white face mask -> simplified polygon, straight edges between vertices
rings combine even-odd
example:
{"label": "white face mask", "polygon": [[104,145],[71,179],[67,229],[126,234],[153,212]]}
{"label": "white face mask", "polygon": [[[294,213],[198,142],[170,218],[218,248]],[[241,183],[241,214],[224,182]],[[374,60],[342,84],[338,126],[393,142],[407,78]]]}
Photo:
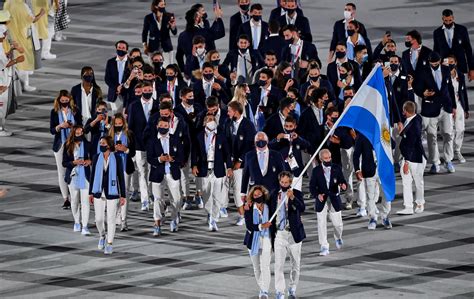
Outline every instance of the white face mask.
{"label": "white face mask", "polygon": [[205,52],[205,48],[198,48],[197,47],[196,52],[198,56],[202,56]]}
{"label": "white face mask", "polygon": [[208,122],[206,125],[206,128],[211,131],[214,131],[217,127],[217,123],[214,121],[210,121],[212,122]]}
{"label": "white face mask", "polygon": [[347,20],[352,18],[352,13],[349,11],[344,11],[344,18]]}

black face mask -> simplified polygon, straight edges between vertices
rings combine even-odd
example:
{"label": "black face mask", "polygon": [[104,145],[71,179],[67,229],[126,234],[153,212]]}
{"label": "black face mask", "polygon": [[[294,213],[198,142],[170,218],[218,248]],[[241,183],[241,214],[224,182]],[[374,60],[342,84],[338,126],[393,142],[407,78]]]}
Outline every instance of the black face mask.
{"label": "black face mask", "polygon": [[213,73],[209,73],[207,74],[203,74],[203,77],[208,81],[212,80],[214,76],[214,75]]}
{"label": "black face mask", "polygon": [[158,7],[158,11],[161,13],[165,12],[165,7]]}
{"label": "black face mask", "polygon": [[386,53],[387,57],[390,57],[396,53],[393,51],[385,51],[385,55]]}
{"label": "black face mask", "polygon": [[252,198],[254,199],[252,200],[256,203],[259,203],[257,204],[263,203],[264,200],[263,195],[261,196]]}
{"label": "black face mask", "polygon": [[319,76],[310,76],[309,79],[314,82],[319,81],[317,80],[321,77]]}
{"label": "black face mask", "polygon": [[399,65],[397,64],[390,64],[390,68],[392,72],[396,72],[399,68]]}
{"label": "black face mask", "polygon": [[260,148],[265,148],[267,146],[268,142],[265,140],[258,140],[256,143],[256,147],[262,149]]}
{"label": "black face mask", "polygon": [[257,83],[258,85],[262,87],[266,85],[267,81],[263,80],[259,80]]}
{"label": "black face mask", "polygon": [[218,60],[213,60],[212,59],[211,64],[216,67],[217,65],[218,67],[220,63],[220,59],[216,59]]}
{"label": "black face mask", "polygon": [[169,128],[158,128],[158,132],[162,135],[166,135],[169,131]]}
{"label": "black face mask", "polygon": [[114,131],[117,132],[121,132],[123,127],[124,126],[114,126]]}
{"label": "black face mask", "polygon": [[407,48],[411,48],[412,44],[411,41],[405,41],[405,45]]}
{"label": "black face mask", "polygon": [[239,52],[243,55],[246,54],[248,49],[246,48],[243,49],[239,48]]}
{"label": "black face mask", "polygon": [[123,56],[127,55],[127,51],[123,50],[116,50],[116,52],[119,57],[123,57]]}
{"label": "black face mask", "polygon": [[438,65],[431,65],[431,68],[435,71],[437,71],[439,69],[440,65],[441,64],[436,64]]}
{"label": "black face mask", "polygon": [[332,163],[330,160],[329,162],[323,161],[323,165],[326,167],[330,167],[332,164]]}
{"label": "black face mask", "polygon": [[353,36],[355,34],[355,30],[347,30],[348,37],[349,36]]}
{"label": "black face mask", "polygon": [[290,186],[285,187],[281,186],[280,187],[283,192],[287,192],[290,188]]}
{"label": "black face mask", "polygon": [[142,97],[147,100],[151,99],[153,94],[154,93],[144,93],[146,92],[142,93]]}
{"label": "black face mask", "polygon": [[291,79],[291,74],[283,74],[283,78],[285,81],[289,81],[287,80]]}
{"label": "black face mask", "polygon": [[176,76],[166,76],[168,82],[169,81],[173,81],[175,77]]}
{"label": "black face mask", "polygon": [[331,118],[331,121],[334,123],[339,119],[337,118]]}
{"label": "black face mask", "polygon": [[448,65],[450,70],[452,70],[456,68],[456,65],[454,64],[450,64]]}
{"label": "black face mask", "polygon": [[74,142],[82,142],[83,140],[83,135],[79,135],[81,136],[75,136],[74,138]]}
{"label": "black face mask", "polygon": [[249,9],[250,5],[248,4],[243,4],[239,5],[240,9],[245,12],[247,12]]}
{"label": "black face mask", "polygon": [[60,102],[60,106],[64,108],[68,107],[69,106],[69,102]]}
{"label": "black face mask", "polygon": [[288,134],[290,134],[294,132],[295,130],[294,129],[290,130],[286,130],[285,128],[285,132]]}
{"label": "black face mask", "polygon": [[208,17],[207,13],[204,13],[202,17],[203,20],[206,20]]}
{"label": "black face mask", "polygon": [[345,96],[343,97],[344,101],[346,101],[353,98],[351,97],[353,96]]}
{"label": "black face mask", "polygon": [[346,74],[338,74],[340,75],[340,79],[343,80],[344,80],[348,77],[348,73],[344,73]]}
{"label": "black face mask", "polygon": [[94,75],[84,75],[83,77],[84,81],[89,82],[87,83],[91,83],[92,82],[94,77],[92,76]]}
{"label": "black face mask", "polygon": [[342,59],[346,56],[346,52],[336,51],[335,55],[337,59]]}
{"label": "black face mask", "polygon": [[294,38],[293,37],[287,40],[288,45],[289,44],[293,44],[294,42]]}
{"label": "black face mask", "polygon": [[262,16],[260,15],[253,15],[252,18],[255,22],[259,22],[262,18]]}
{"label": "black face mask", "polygon": [[163,62],[153,62],[154,69],[156,70],[160,70],[162,68]]}
{"label": "black face mask", "polygon": [[192,106],[194,103],[194,98],[189,98],[191,99],[187,99],[187,104]]}
{"label": "black face mask", "polygon": [[100,148],[99,148],[101,153],[105,153],[108,149],[107,146],[102,146],[101,144]]}
{"label": "black face mask", "polygon": [[449,24],[443,23],[444,26],[448,29],[452,28],[454,24],[455,23],[451,23]]}
{"label": "black face mask", "polygon": [[286,9],[286,10],[289,16],[290,15],[291,15],[297,10],[293,8],[290,9]]}

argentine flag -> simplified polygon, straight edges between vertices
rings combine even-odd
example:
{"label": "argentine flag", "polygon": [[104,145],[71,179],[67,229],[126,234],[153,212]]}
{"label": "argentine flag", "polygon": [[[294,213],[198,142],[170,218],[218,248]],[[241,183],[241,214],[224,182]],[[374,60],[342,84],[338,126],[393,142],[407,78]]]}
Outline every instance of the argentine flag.
{"label": "argentine flag", "polygon": [[389,105],[381,65],[377,64],[362,85],[335,125],[334,127],[339,126],[344,126],[352,128],[364,135],[371,143],[376,154],[378,174],[387,201],[392,201],[395,196],[395,178],[392,153],[390,128]]}

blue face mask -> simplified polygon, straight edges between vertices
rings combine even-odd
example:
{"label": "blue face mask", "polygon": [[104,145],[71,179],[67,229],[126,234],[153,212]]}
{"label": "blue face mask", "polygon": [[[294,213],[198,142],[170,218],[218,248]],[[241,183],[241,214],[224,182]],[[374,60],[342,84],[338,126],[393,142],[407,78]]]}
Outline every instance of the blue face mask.
{"label": "blue face mask", "polygon": [[169,131],[169,128],[158,128],[158,132],[162,135],[166,135]]}
{"label": "blue face mask", "polygon": [[363,63],[367,62],[369,57],[368,58],[368,54],[364,54],[362,58],[362,63]]}
{"label": "blue face mask", "polygon": [[261,149],[266,147],[268,143],[266,140],[258,140],[256,143],[256,147]]}

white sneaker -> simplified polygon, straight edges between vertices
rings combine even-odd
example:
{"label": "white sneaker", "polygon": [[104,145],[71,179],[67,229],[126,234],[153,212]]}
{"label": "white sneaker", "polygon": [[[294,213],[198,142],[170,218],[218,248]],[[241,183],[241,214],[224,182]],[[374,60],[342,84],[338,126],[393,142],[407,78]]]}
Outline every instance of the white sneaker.
{"label": "white sneaker", "polygon": [[405,208],[405,209],[398,211],[397,212],[398,215],[413,215],[413,208]]}
{"label": "white sneaker", "polygon": [[12,136],[12,132],[11,132],[4,130],[0,130],[0,137],[8,137]]}
{"label": "white sneaker", "polygon": [[41,58],[44,60],[52,60],[57,58],[58,57],[54,54],[50,53],[46,53],[44,54],[43,54]]}
{"label": "white sneaker", "polygon": [[466,159],[463,157],[461,153],[456,153],[456,158],[459,162],[459,163],[463,164],[466,163]]}
{"label": "white sneaker", "polygon": [[359,217],[365,217],[367,216],[367,212],[365,208],[359,208],[357,213],[356,216]]}
{"label": "white sneaker", "polygon": [[235,224],[235,225],[239,226],[243,226],[245,223],[245,218],[243,216],[239,216]]}
{"label": "white sneaker", "polygon": [[414,212],[417,214],[422,213],[424,210],[424,205],[417,205]]}
{"label": "white sneaker", "polygon": [[27,92],[31,92],[36,91],[37,88],[29,85],[24,85],[23,87],[23,91]]}

